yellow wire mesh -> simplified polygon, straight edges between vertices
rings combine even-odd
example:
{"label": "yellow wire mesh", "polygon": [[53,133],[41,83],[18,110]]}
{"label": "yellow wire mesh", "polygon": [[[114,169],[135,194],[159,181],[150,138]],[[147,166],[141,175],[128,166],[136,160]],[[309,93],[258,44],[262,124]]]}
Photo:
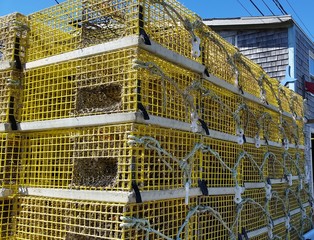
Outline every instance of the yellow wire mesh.
{"label": "yellow wire mesh", "polygon": [[[242,177],[244,182],[263,182],[268,175],[268,162],[265,163],[262,169],[261,168],[262,164],[264,160],[265,147],[261,146],[260,148],[256,148],[255,145],[251,144],[244,144],[243,147],[243,151],[245,151],[249,156],[245,155],[241,162],[242,172]],[[241,154],[238,154],[238,158],[239,156]],[[261,172],[258,170],[261,169]]]}
{"label": "yellow wire mesh", "polygon": [[[109,113],[126,112],[136,112],[138,102],[142,102],[149,114],[185,121],[190,119],[189,109],[180,91],[182,92],[196,80],[200,78],[199,75],[179,67],[137,48],[132,48],[111,52],[96,56],[38,68],[27,71],[24,84],[22,121],[44,120]],[[172,79],[176,86],[160,76],[151,74],[148,70],[141,69],[135,70],[132,66],[132,60],[136,58],[138,50],[138,56],[141,61],[153,63],[161,69],[165,75]],[[197,93],[192,92],[191,95],[197,95]]]}
{"label": "yellow wire mesh", "polygon": [[281,141],[282,136],[280,134],[278,124],[279,126],[279,120],[280,118],[279,113],[269,109],[265,108],[264,109],[264,117],[261,118],[261,122],[263,131],[264,139],[265,137],[268,141],[272,141],[277,142]]}
{"label": "yellow wire mesh", "polygon": [[0,162],[0,187],[13,190],[14,191],[18,191],[19,181],[19,175],[18,175],[21,170],[20,155],[20,148],[21,140],[19,134],[1,133],[0,136],[0,153],[1,157]]}
{"label": "yellow wire mesh", "polygon": [[[30,15],[29,20],[31,29],[30,36],[30,45],[28,51],[28,61],[31,61],[81,48],[115,40],[125,36],[134,35],[138,35],[142,30],[146,31],[150,38],[166,47],[187,57],[192,58],[191,53],[192,49],[191,36],[180,22],[181,19],[173,12],[169,8],[149,0],[142,0],[132,1],[128,0],[114,1],[90,0],[69,0],[65,2]],[[168,0],[164,2],[184,18],[194,21],[199,18],[196,14],[191,12],[178,2],[173,0]]]}
{"label": "yellow wire mesh", "polygon": [[[129,135],[139,137],[151,137],[160,142],[161,147],[180,161],[192,151],[195,143],[200,142],[198,135],[187,132],[137,124],[123,124],[121,125],[112,125],[101,127],[73,129],[67,130],[25,133],[23,143],[22,163],[23,167],[23,185],[37,187],[83,189],[131,190],[132,179],[136,181],[141,190],[149,190],[172,189],[184,186],[185,179],[180,164],[167,155],[159,155],[157,150],[147,148],[144,144],[136,144],[132,146],[128,143]],[[197,187],[199,160],[197,153],[188,160],[192,162],[192,186]]]}
{"label": "yellow wire mesh", "polygon": [[[281,148],[276,147],[272,146],[267,146],[267,152],[271,153],[271,154],[267,161],[268,165],[268,177],[275,179],[279,179],[284,178],[284,174],[287,174],[284,167],[282,155],[283,153],[283,149]],[[289,170],[287,166],[287,171],[289,171]]]}
{"label": "yellow wire mesh", "polygon": [[235,47],[230,44],[226,41],[219,35],[209,28],[204,28],[203,31],[207,36],[202,38],[202,62],[207,68],[210,74],[212,74],[229,83],[234,84],[236,77],[235,72],[233,67],[230,63],[230,56],[235,55],[236,51]]}
{"label": "yellow wire mesh", "polygon": [[27,17],[21,14],[17,13],[12,13],[12,14],[0,17],[0,61],[9,61],[12,67],[16,67],[21,68],[21,63],[25,63],[25,54],[27,43],[28,26],[27,25]]}
{"label": "yellow wire mesh", "polygon": [[21,92],[22,94],[21,83],[23,78],[23,74],[21,72],[12,70],[2,70],[4,71],[0,71],[0,122],[5,123],[11,122],[10,121],[10,116],[14,116],[16,120],[19,120],[20,116],[21,104],[20,99],[21,101]]}
{"label": "yellow wire mesh", "polygon": [[[247,232],[259,229],[262,227],[267,225],[267,218],[262,209],[260,208],[255,204],[250,203],[246,203],[243,208],[241,212],[240,218],[241,228],[245,228],[246,232]],[[263,207],[265,207],[265,193],[264,189],[247,189],[243,195],[243,197],[252,199],[257,203],[258,203]]]}
{"label": "yellow wire mesh", "polygon": [[16,239],[70,239],[122,239],[123,232],[119,225],[121,223],[120,218],[123,214],[124,208],[124,204],[86,201],[53,198],[33,197],[19,197],[20,210],[17,218],[16,235]]}
{"label": "yellow wire mesh", "polygon": [[198,213],[194,224],[192,236],[188,239],[194,240],[199,239],[230,239],[230,234],[224,226],[223,226],[221,221],[224,221],[229,228],[233,230],[235,235],[237,236],[237,225],[234,226],[234,229],[232,229],[234,221],[236,217],[236,206],[234,202],[234,195],[222,195],[220,196],[203,196],[198,198],[198,204],[202,206],[209,206],[215,210],[220,213],[222,219],[219,220],[213,216],[210,212]]}
{"label": "yellow wire mesh", "polygon": [[14,199],[8,198],[0,198],[0,238],[3,240],[8,240],[13,238],[14,234],[14,219],[16,215],[16,202]]}
{"label": "yellow wire mesh", "polygon": [[285,217],[285,212],[289,211],[288,207],[286,204],[285,190],[287,189],[288,185],[287,183],[283,183],[281,184],[273,184],[272,187],[272,191],[276,192],[276,195],[273,195],[273,196],[269,202],[269,208],[270,216],[271,214],[273,220],[283,217]]}
{"label": "yellow wire mesh", "polygon": [[[175,239],[178,233],[179,229],[183,224],[188,214],[188,208],[183,198],[178,198],[176,199],[170,199],[158,201],[154,201],[140,204],[130,204],[125,207],[124,216],[129,216],[141,219],[145,219],[150,223],[150,227],[170,238]],[[145,239],[146,232],[142,230],[134,228],[126,231],[123,239],[127,240],[140,239]],[[165,239],[152,232],[149,232],[149,239],[160,240]],[[182,233],[179,235],[181,239],[189,238],[187,235],[189,234],[187,230],[190,226],[186,226]]]}
{"label": "yellow wire mesh", "polygon": [[201,85],[211,94],[207,96],[205,95],[202,96],[200,101],[201,111],[201,117],[207,124],[210,129],[230,134],[234,135],[236,131],[236,123],[233,114],[238,107],[241,100],[240,96],[231,92],[212,83],[208,81],[204,80]]}
{"label": "yellow wire mesh", "polygon": [[[223,167],[221,163],[213,154],[205,153],[201,153],[200,157],[201,161],[200,170],[200,178],[207,181],[208,186],[215,187],[235,187],[235,182],[232,172],[229,171]],[[239,153],[242,148],[237,143],[220,140],[214,139],[208,137],[204,137],[202,142],[206,145],[211,147],[214,151],[218,153],[222,160],[231,168],[233,168],[236,162]],[[237,171],[237,179],[240,185],[242,182],[243,172],[240,166]]]}

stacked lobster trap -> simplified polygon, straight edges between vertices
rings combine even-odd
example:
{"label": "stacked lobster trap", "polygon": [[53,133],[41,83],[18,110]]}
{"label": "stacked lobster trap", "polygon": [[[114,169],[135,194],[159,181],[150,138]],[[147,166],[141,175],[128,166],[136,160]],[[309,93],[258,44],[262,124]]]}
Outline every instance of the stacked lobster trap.
{"label": "stacked lobster trap", "polygon": [[[262,239],[296,239],[312,228],[312,194],[310,190],[310,173],[305,153],[307,143],[304,137],[304,122],[303,99],[268,76],[258,65],[254,64],[202,23],[199,17],[174,0],[70,0],[30,15],[27,19],[27,32],[16,36],[25,36],[26,58],[21,58],[20,82],[9,81],[16,94],[14,107],[3,121],[4,125],[1,143],[2,212],[0,225],[1,239],[164,239],[235,239],[239,238]],[[10,78],[5,74],[4,82]]]}

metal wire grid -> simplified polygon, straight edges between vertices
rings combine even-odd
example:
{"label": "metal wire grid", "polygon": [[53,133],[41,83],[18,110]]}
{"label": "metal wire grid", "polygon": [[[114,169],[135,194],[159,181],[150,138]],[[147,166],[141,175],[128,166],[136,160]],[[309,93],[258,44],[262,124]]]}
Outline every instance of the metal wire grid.
{"label": "metal wire grid", "polygon": [[[240,225],[241,229],[245,228],[246,232],[253,231],[259,229],[263,226],[267,226],[267,218],[261,208],[260,208],[255,204],[250,203],[246,203],[243,208],[241,212],[240,221]],[[257,204],[258,202],[261,206],[265,207],[265,193],[264,189],[247,189],[249,190],[245,190],[245,192],[243,195],[244,198],[248,198],[253,199]]]}
{"label": "metal wire grid", "polygon": [[87,201],[38,197],[20,197],[18,198],[20,206],[19,213],[17,216],[16,239],[20,240],[25,239],[95,239],[123,239],[123,230],[118,226],[121,222],[119,217],[123,215],[124,208],[124,204]]}
{"label": "metal wire grid", "polygon": [[129,190],[131,187],[131,161],[132,155],[130,146],[127,145],[127,135],[132,129],[132,125],[124,124],[124,125],[77,129],[28,133],[24,133],[22,148],[23,146],[22,160],[23,170],[21,180],[23,186],[51,188],[78,189],[94,189]]}
{"label": "metal wire grid", "polygon": [[200,103],[201,111],[201,117],[207,124],[209,129],[210,129],[230,134],[234,135],[236,132],[236,122],[234,118],[233,114],[237,109],[241,101],[241,97],[240,96],[218,86],[208,81],[204,80],[201,85],[210,93],[208,95],[204,94],[201,97]]}
{"label": "metal wire grid", "polygon": [[[246,137],[249,137],[254,138],[258,135],[260,139],[263,135],[263,130],[261,122],[263,122],[261,119],[264,112],[264,108],[259,104],[245,99],[242,99],[242,103],[240,104],[245,104],[246,108],[242,111],[240,113],[241,124],[243,127],[244,133]],[[265,129],[266,132],[269,129]]]}
{"label": "metal wire grid", "polygon": [[[200,153],[201,163],[199,173],[201,179],[207,181],[208,186],[215,187],[235,187],[235,180],[232,173],[223,167],[221,163],[215,155],[208,153]],[[207,137],[203,137],[202,142],[216,152],[224,162],[227,165],[231,168],[234,167],[237,160],[238,155],[242,148],[237,143],[220,140],[214,139]],[[237,181],[242,184],[243,177],[243,173],[241,165],[237,170]]]}
{"label": "metal wire grid", "polygon": [[12,238],[14,234],[14,217],[16,214],[17,209],[16,208],[16,202],[14,199],[8,198],[1,198],[0,201],[0,236],[2,240],[7,240],[12,239]]}
{"label": "metal wire grid", "polygon": [[234,61],[237,68],[239,72],[239,81],[238,85],[242,87],[243,91],[247,92],[257,97],[261,97],[261,90],[258,81],[262,74],[264,74],[261,67],[242,55],[239,55],[241,56],[235,58]]}
{"label": "metal wire grid", "polygon": [[19,173],[21,171],[20,152],[20,148],[21,140],[19,134],[5,133],[0,133],[0,157],[1,155],[0,164],[0,187],[13,190],[13,191],[17,192],[18,189]]}
{"label": "metal wire grid", "polygon": [[169,6],[184,18],[186,18],[192,21],[200,18],[176,1],[172,0],[165,1],[167,6],[162,5],[149,0],[119,0],[113,1],[91,0],[69,0],[65,2],[30,15],[29,20],[31,29],[30,36],[30,44],[28,52],[28,61],[31,61],[65,52],[114,40],[126,36],[142,33],[146,31],[150,38],[166,47],[187,57],[192,58],[191,53],[192,47],[191,36],[180,21],[181,20],[173,11],[169,10]]}
{"label": "metal wire grid", "polygon": [[[24,83],[22,121],[46,120],[108,113],[127,112],[136,112],[139,101],[144,105],[149,114],[160,116],[183,121],[189,121],[191,108],[186,102],[185,96],[181,94],[196,80],[200,78],[200,76],[154,56],[136,48],[132,48],[107,53],[100,55],[73,61],[38,68],[27,71]],[[136,70],[132,67],[132,61],[137,55],[136,51],[139,51],[138,57],[143,63],[153,63],[164,73],[160,75],[152,74],[150,71],[143,68]],[[198,92],[192,91],[190,96],[196,96]],[[171,78],[171,82],[167,81],[164,76]]]}
{"label": "metal wire grid", "polygon": [[[246,154],[241,161],[242,174],[242,178],[243,182],[264,182],[268,175],[268,162],[265,163],[263,167],[261,167],[264,160],[265,147],[261,146],[260,148],[255,148],[257,147],[253,144],[244,144],[243,146],[243,150]],[[241,152],[240,152],[237,157],[238,159],[241,155]]]}
{"label": "metal wire grid", "polygon": [[211,212],[198,213],[195,220],[196,224],[193,228],[193,235],[188,238],[193,240],[200,239],[230,239],[230,234],[227,229],[223,226],[222,221],[232,230],[237,237],[237,225],[233,226],[234,222],[236,218],[236,206],[234,202],[234,195],[222,195],[220,196],[203,196],[198,198],[198,204],[201,206],[208,206],[212,208],[216,211],[220,213],[221,217],[222,218],[218,220]]}
{"label": "metal wire grid", "polygon": [[264,117],[261,118],[261,122],[263,131],[264,138],[268,140],[268,141],[272,141],[277,142],[281,141],[282,137],[280,134],[279,127],[278,127],[280,119],[280,117],[279,113],[269,109],[265,108],[264,109]]}
{"label": "metal wire grid", "polygon": [[[267,146],[265,151],[265,155],[268,151],[268,153],[271,153],[267,161],[268,167],[268,177],[274,179],[279,179],[284,178],[284,175],[287,174],[284,167],[283,156],[282,157],[283,152],[283,148],[276,147],[272,146]],[[287,171],[289,171],[288,165],[287,167]]]}
{"label": "metal wire grid", "polygon": [[[286,232],[286,228],[284,223],[283,223],[276,225],[273,230],[273,235],[279,237],[281,239],[286,239],[286,236],[288,236],[289,232],[288,233]],[[253,237],[250,238],[250,240],[267,240],[269,239],[268,232],[267,232],[260,235]]]}
{"label": "metal wire grid", "polygon": [[[140,96],[141,101],[149,114],[174,119],[186,122],[190,122],[190,115],[193,110],[188,101],[193,102],[195,109],[197,106],[197,101],[199,98],[199,92],[193,89],[193,85],[201,79],[201,75],[180,67],[177,65],[169,62],[157,57],[150,53],[139,49],[139,60],[145,63],[153,63],[162,72],[160,74],[152,72],[150,68],[146,69],[139,69],[138,73],[138,96]],[[187,98],[193,98],[190,100]]]}
{"label": "metal wire grid", "polygon": [[289,185],[285,182],[284,182],[280,184],[274,184],[271,186],[272,188],[271,190],[277,194],[273,194],[273,196],[269,202],[269,208],[270,216],[271,214],[273,220],[278,219],[282,217],[285,217],[285,212],[289,211],[288,207],[286,204],[286,199],[285,192],[288,186]]}
{"label": "metal wire grid", "polygon": [[21,101],[20,103],[22,90],[21,87],[21,83],[23,76],[22,72],[11,70],[4,70],[0,72],[0,122],[7,123],[11,121],[10,116],[12,119],[13,115],[18,122],[20,117]]}
{"label": "metal wire grid", "polygon": [[[124,216],[147,220],[150,224],[150,228],[158,231],[159,232],[172,239],[175,239],[188,214],[189,210],[183,198],[178,198],[176,199],[171,199],[158,201],[154,201],[140,204],[131,204],[127,205],[124,209]],[[146,239],[145,236],[147,232],[139,228],[137,229],[134,228],[126,231],[123,239],[127,240],[140,239]],[[179,236],[181,239],[190,238],[189,233],[189,226],[192,222],[194,218],[188,220],[188,224]],[[149,239],[160,240],[165,239],[153,232],[149,232]]]}
{"label": "metal wire grid", "polygon": [[[148,141],[150,146],[155,145],[155,149],[143,144],[135,144],[132,149],[133,160],[132,165],[134,172],[134,178],[142,190],[151,190],[172,189],[184,187],[185,181],[190,180],[191,182],[191,187],[197,187],[198,185],[200,163],[202,160],[200,157],[200,150],[195,152],[191,157],[187,159],[191,173],[190,179],[182,166],[183,162],[179,163],[177,161],[181,161],[191,153],[193,152],[195,144],[200,143],[201,139],[199,135],[188,132],[154,126],[148,127],[144,125],[136,125],[131,134],[139,138],[148,137],[152,137],[160,143],[160,147]],[[162,150],[167,152],[167,155],[158,151]]]}
{"label": "metal wire grid", "polygon": [[236,76],[234,67],[230,63],[230,56],[234,55],[237,51],[234,46],[230,44],[219,35],[209,28],[203,29],[203,30],[209,37],[202,38],[202,62],[206,67],[209,73],[214,75],[227,82],[235,85]]}
{"label": "metal wire grid", "polygon": [[[303,150],[299,149],[291,148],[287,151],[283,152],[284,156],[285,156],[284,160],[285,165],[289,171],[292,175],[297,176],[300,174],[304,174],[304,171],[305,169],[301,167],[302,161],[304,164],[305,159],[304,158],[304,154]],[[303,161],[302,159],[303,156]],[[299,158],[300,156],[300,160]]]}
{"label": "metal wire grid", "polygon": [[0,61],[9,61],[12,67],[16,67],[21,68],[21,63],[25,63],[25,54],[27,43],[28,26],[27,25],[27,17],[21,14],[17,13],[12,13],[12,14],[0,17]]}

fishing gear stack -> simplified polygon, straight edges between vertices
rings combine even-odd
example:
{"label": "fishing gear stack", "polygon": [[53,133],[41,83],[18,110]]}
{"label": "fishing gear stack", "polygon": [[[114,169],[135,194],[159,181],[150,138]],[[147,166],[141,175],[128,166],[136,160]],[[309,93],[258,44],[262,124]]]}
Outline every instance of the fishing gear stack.
{"label": "fishing gear stack", "polygon": [[242,55],[239,51],[202,23],[202,19],[175,0],[69,0],[60,4],[29,15],[26,22],[28,27],[26,57],[18,93],[18,102],[15,106],[16,128],[11,120],[2,121],[13,128],[3,128],[2,133],[14,137],[14,141],[3,141],[2,149],[6,158],[1,162],[2,166],[11,165],[11,170],[0,176],[16,179],[2,186],[3,199],[10,199],[10,204],[2,205],[3,209],[11,206],[0,218],[0,229],[11,229],[1,232],[3,239],[168,239],[296,239],[312,228],[312,194],[309,187],[310,172],[305,154],[307,143],[304,137],[304,120],[303,99],[268,76],[263,69]]}

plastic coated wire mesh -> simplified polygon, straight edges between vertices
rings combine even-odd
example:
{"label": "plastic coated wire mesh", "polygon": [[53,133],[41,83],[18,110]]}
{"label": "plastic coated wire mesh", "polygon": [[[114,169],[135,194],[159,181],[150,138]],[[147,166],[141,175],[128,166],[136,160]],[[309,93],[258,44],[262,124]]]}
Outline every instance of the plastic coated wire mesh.
{"label": "plastic coated wire mesh", "polygon": [[264,111],[260,119],[261,125],[262,126],[264,139],[268,139],[266,140],[271,141],[277,142],[281,141],[282,136],[280,135],[279,126],[278,128],[280,118],[279,113],[272,110],[270,110],[266,108],[264,108]]}
{"label": "plastic coated wire mesh", "polygon": [[[267,225],[267,218],[262,209],[255,204],[249,202],[249,203],[244,204],[244,206],[241,212],[240,218],[241,228],[245,228],[246,232],[256,230],[262,227]],[[250,190],[245,190],[245,192],[242,197],[254,199],[253,200],[258,203],[263,207],[265,208],[265,190],[263,189],[248,189]]]}
{"label": "plastic coated wire mesh", "polygon": [[234,231],[234,234],[237,235],[237,225],[233,230],[232,228],[236,215],[236,207],[234,203],[234,195],[222,195],[220,196],[203,196],[198,198],[198,204],[202,206],[208,206],[219,212],[222,218],[219,220],[213,216],[211,212],[198,213],[194,224],[193,231],[194,229],[192,236],[188,239],[194,239],[192,240],[201,239],[230,239],[230,234],[224,226],[223,226],[221,221],[224,221],[228,227]]}
{"label": "plastic coated wire mesh", "polygon": [[124,204],[86,201],[53,198],[33,197],[19,197],[19,202],[20,206],[19,213],[17,217],[16,239],[65,239],[69,240],[76,239],[123,239],[123,232],[119,225],[121,222],[119,217],[123,215],[124,209]]}
{"label": "plastic coated wire mesh", "polygon": [[6,198],[0,198],[0,238],[4,240],[8,240],[13,238],[14,233],[14,218],[16,214],[16,202],[14,199]]}
{"label": "plastic coated wire mesh", "polygon": [[[254,144],[244,144],[243,147],[243,152],[244,150],[246,154],[244,157],[241,161],[242,173],[242,177],[244,182],[263,182],[266,177],[267,177],[268,173],[268,163],[267,161],[264,165],[262,169],[261,168],[264,158],[263,158],[265,151],[265,147],[263,146],[259,147],[261,148],[256,148]],[[239,158],[241,153],[239,153],[237,157],[238,158]],[[260,171],[258,170],[261,169]]]}
{"label": "plastic coated wire mesh", "polygon": [[[235,181],[231,172],[224,168],[221,163],[213,154],[205,153],[201,153],[200,157],[201,161],[200,170],[200,178],[207,181],[208,186],[215,187],[231,187],[235,186]],[[218,153],[221,158],[225,163],[227,165],[231,168],[233,168],[236,162],[238,155],[242,148],[237,143],[214,139],[207,137],[203,137],[202,142],[206,145],[211,147],[214,151]],[[238,177],[237,175],[237,180],[242,183],[243,172],[240,166],[237,171]]]}
{"label": "plastic coated wire mesh", "polygon": [[[23,140],[23,152],[22,156],[23,172],[23,185],[36,187],[78,189],[93,189],[130,190],[132,181],[136,181],[141,190],[148,190],[171,189],[184,186],[184,174],[179,164],[170,157],[164,154],[158,155],[158,151],[147,147],[141,143],[131,146],[128,142],[129,136],[153,138],[160,142],[161,147],[180,161],[192,151],[195,143],[200,142],[198,135],[187,132],[137,124],[123,124],[121,125],[112,125],[101,127],[73,129],[67,130],[25,133]],[[187,161],[191,161],[192,173],[192,186],[197,188],[197,181],[199,177],[198,171],[200,159],[197,152]]]}
{"label": "plastic coated wire mesh", "polygon": [[19,134],[5,133],[0,133],[0,153],[1,157],[0,162],[0,187],[13,190],[14,191],[18,191],[19,172],[21,171],[20,154],[20,148],[21,140]]}
{"label": "plastic coated wire mesh", "polygon": [[236,124],[235,120],[233,116],[233,112],[235,112],[238,107],[241,100],[241,97],[208,81],[204,80],[201,85],[210,93],[208,94],[204,94],[201,98],[200,102],[201,110],[201,117],[207,124],[210,129],[227,133],[234,135],[236,131]]}
{"label": "plastic coated wire mesh", "polygon": [[[265,153],[270,153],[270,155],[267,161],[268,165],[268,177],[271,178],[275,179],[279,179],[284,177],[284,174],[287,174],[284,167],[282,153],[283,155],[283,149],[281,148],[276,147],[272,146],[267,146],[267,149]],[[289,171],[288,167],[287,166],[287,171]]]}
{"label": "plastic coated wire mesh", "polygon": [[[123,216],[147,220],[150,224],[150,227],[162,233],[167,236],[174,238],[177,234],[187,215],[188,211],[183,199],[176,199],[150,202],[138,204],[123,204],[103,202],[87,201],[37,197],[19,197],[20,211],[17,217],[17,239],[66,239],[70,240],[75,239],[122,239],[127,240],[140,239],[144,239],[146,232],[142,230],[133,228],[127,229],[121,228],[120,225],[123,221],[119,218]],[[149,233],[150,239],[162,239],[153,233]],[[184,236],[185,230],[180,236]]]}
{"label": "plastic coated wire mesh", "polygon": [[234,69],[230,63],[228,55],[232,55],[236,53],[235,47],[230,44],[220,36],[209,28],[203,30],[208,37],[204,37],[202,43],[202,62],[207,68],[209,73],[214,75],[219,78],[232,84],[234,84],[236,78]]}
{"label": "plastic coated wire mesh", "polygon": [[0,71],[0,122],[5,123],[10,122],[10,116],[12,119],[13,115],[17,121],[20,117],[21,102],[20,104],[22,88],[21,87],[21,83],[23,76],[22,72],[11,70],[2,70],[4,71]]}
{"label": "plastic coated wire mesh", "polygon": [[[178,199],[173,199],[149,202],[141,204],[128,204],[125,208],[124,216],[128,216],[147,220],[150,224],[150,227],[165,235],[170,238],[175,239],[188,214],[189,209],[182,198],[176,198]],[[137,230],[133,228],[127,231],[123,239],[145,239],[146,232],[139,229]],[[179,236],[182,239],[193,237],[188,235],[189,226],[192,222],[193,216],[188,224]],[[149,235],[149,239],[161,240],[165,238],[163,238],[154,233],[150,232]]]}
{"label": "plastic coated wire mesh", "polygon": [[[200,78],[200,76],[154,56],[136,48],[131,48],[110,52],[96,56],[38,68],[27,71],[24,83],[22,120],[27,121],[44,120],[119,112],[133,112],[137,111],[138,103],[141,102],[147,110],[149,114],[166,117],[183,121],[187,121],[190,117],[189,113],[190,109],[180,91],[182,92],[196,80]],[[134,70],[132,61],[137,56],[141,61],[153,63],[162,70],[165,75],[175,82],[176,86],[170,82],[158,75],[153,75],[147,70],[142,69]],[[191,96],[198,93],[191,92]]]}
{"label": "plastic coated wire mesh", "polygon": [[[273,235],[279,237],[281,239],[286,239],[286,237],[289,232],[286,232],[286,228],[284,223],[280,223],[280,224],[274,226],[273,233]],[[250,240],[267,240],[269,239],[268,232],[264,233],[254,237],[251,237]]]}
{"label": "plastic coated wire mesh", "polygon": [[287,204],[286,206],[286,201],[285,192],[288,186],[288,184],[284,182],[285,183],[277,184],[273,184],[271,190],[277,194],[274,194],[269,202],[269,208],[270,216],[271,214],[273,220],[283,217],[285,217],[285,213],[289,211]]}
{"label": "plastic coated wire mesh", "polygon": [[241,104],[245,104],[245,108],[244,110],[240,112],[241,125],[244,131],[245,136],[248,137],[255,138],[258,134],[259,138],[263,136],[263,127],[261,123],[260,125],[261,120],[260,120],[264,111],[264,107],[263,109],[260,104],[247,100],[243,99],[241,103]]}
{"label": "plastic coated wire mesh", "polygon": [[21,64],[25,62],[25,54],[27,42],[27,32],[28,34],[27,18],[21,14],[17,13],[12,14],[0,17],[0,62],[5,61],[9,61],[12,67],[21,68]]}
{"label": "plastic coated wire mesh", "polygon": [[[38,59],[97,44],[111,41],[129,35],[138,35],[142,30],[146,31],[150,38],[168,48],[190,58],[192,49],[191,36],[185,29],[177,16],[172,12],[164,8],[162,5],[149,0],[117,0],[113,1],[93,0],[69,0],[65,2],[30,15],[29,20],[31,29],[30,34],[30,44],[28,52],[28,61],[32,61]],[[193,21],[200,18],[176,1],[172,0],[166,0],[166,4],[175,9],[183,17]]]}

